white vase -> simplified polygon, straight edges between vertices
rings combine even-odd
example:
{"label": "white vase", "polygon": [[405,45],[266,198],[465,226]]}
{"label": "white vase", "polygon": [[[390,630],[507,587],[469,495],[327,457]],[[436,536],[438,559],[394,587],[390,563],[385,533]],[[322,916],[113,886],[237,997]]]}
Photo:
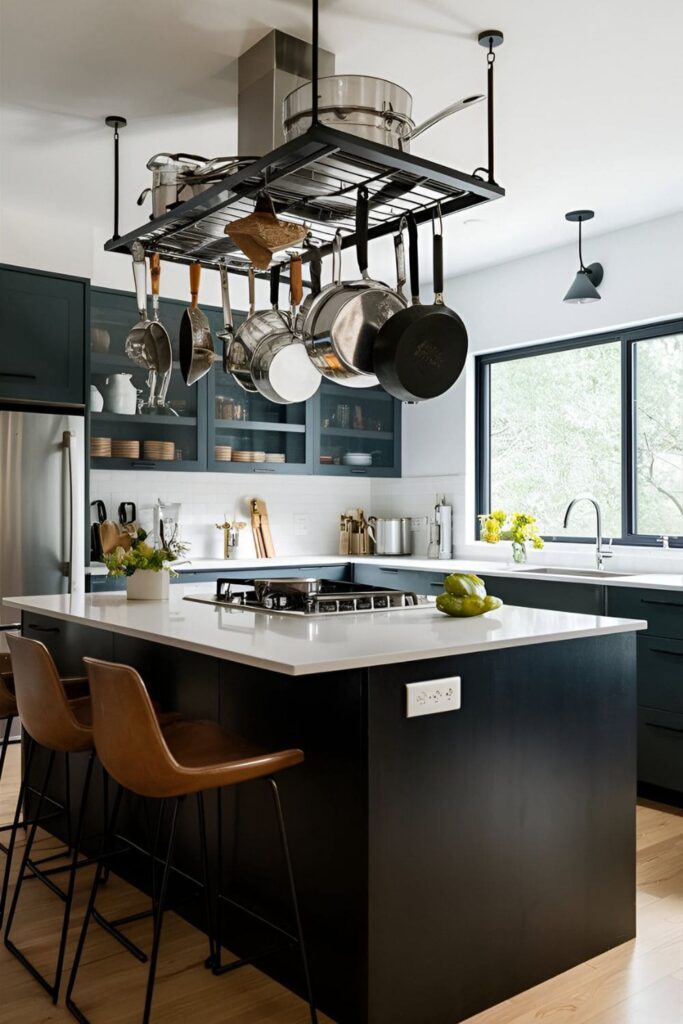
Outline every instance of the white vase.
{"label": "white vase", "polygon": [[90,385],[90,407],[91,411],[96,413],[102,411],[104,407],[104,399],[102,395],[95,385]]}
{"label": "white vase", "polygon": [[126,577],[127,600],[169,600],[170,573],[165,570],[158,571],[137,569],[132,576]]}
{"label": "white vase", "polygon": [[135,415],[137,410],[137,391],[132,382],[130,373],[119,373],[111,376],[107,379],[103,388],[105,408],[107,412],[123,415]]}

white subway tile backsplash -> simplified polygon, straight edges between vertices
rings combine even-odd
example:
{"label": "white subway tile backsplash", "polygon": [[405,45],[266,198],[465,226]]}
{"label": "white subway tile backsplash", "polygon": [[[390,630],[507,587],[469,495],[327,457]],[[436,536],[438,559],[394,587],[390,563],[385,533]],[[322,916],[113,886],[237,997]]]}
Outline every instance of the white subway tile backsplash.
{"label": "white subway tile backsplash", "polygon": [[[370,514],[372,481],[354,478],[310,477],[278,475],[270,479],[246,475],[228,475],[217,473],[109,472],[97,469],[90,475],[90,498],[104,500],[110,518],[115,518],[120,501],[134,501],[139,510],[155,503],[157,499],[181,502],[181,535],[191,546],[189,558],[222,558],[222,533],[215,527],[224,517],[250,522],[248,499],[258,496],[267,502],[274,545],[278,555],[337,553],[339,516],[347,508],[362,507]],[[242,531],[240,551],[246,557],[254,554],[251,530]],[[304,536],[294,533],[294,515],[308,515],[309,530]]]}

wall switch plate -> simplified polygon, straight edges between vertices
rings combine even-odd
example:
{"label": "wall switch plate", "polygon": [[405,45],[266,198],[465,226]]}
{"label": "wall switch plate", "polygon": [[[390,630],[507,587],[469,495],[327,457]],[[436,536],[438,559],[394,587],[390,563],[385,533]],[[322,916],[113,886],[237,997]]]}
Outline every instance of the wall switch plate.
{"label": "wall switch plate", "polygon": [[415,717],[457,710],[461,708],[461,677],[457,676],[406,684],[406,718]]}
{"label": "wall switch plate", "polygon": [[307,536],[310,530],[311,524],[311,515],[306,513],[301,513],[299,514],[294,514],[293,520],[294,528],[294,535],[300,537]]}

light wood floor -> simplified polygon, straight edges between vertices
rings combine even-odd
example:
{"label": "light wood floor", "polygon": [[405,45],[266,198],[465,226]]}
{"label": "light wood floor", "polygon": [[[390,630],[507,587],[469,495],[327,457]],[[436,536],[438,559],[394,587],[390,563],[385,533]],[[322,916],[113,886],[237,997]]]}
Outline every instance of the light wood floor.
{"label": "light wood floor", "polygon": [[[638,938],[470,1019],[466,1024],[683,1024],[683,813],[650,805],[638,807]],[[251,966],[218,980],[200,967],[206,954],[206,938],[170,913],[162,942],[154,1020],[158,1024],[307,1024],[305,1004]],[[77,991],[79,1003],[95,1024],[134,1024],[138,1020],[146,971],[97,927],[92,928]],[[0,944],[0,1024],[42,1024],[73,1021],[62,1006],[53,1007],[41,989]],[[17,919],[15,937],[42,968],[48,969],[54,958],[54,943],[61,906],[41,884],[24,887],[21,919]],[[102,894],[102,907],[111,917],[143,908],[142,900],[125,884],[113,878]],[[18,747],[11,748],[0,793],[0,822],[10,819],[18,783]],[[74,917],[76,927],[87,894],[89,871],[82,871]],[[130,937],[144,947],[150,942],[148,923],[129,927]],[[57,845],[45,835],[40,844],[45,853]],[[320,1024],[332,1024],[323,1014]],[[424,1024],[430,1024],[426,1006]]]}

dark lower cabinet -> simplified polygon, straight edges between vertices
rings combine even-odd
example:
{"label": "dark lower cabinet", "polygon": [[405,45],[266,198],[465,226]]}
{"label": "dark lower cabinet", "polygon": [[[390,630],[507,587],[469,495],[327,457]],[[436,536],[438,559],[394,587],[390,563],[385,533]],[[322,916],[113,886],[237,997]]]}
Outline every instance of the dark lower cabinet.
{"label": "dark lower cabinet", "polygon": [[608,587],[606,592],[609,615],[647,619],[648,629],[639,635],[637,656],[639,717],[638,761],[638,777],[642,793],[681,803],[683,799],[683,593],[649,589]]}
{"label": "dark lower cabinet", "polygon": [[599,615],[605,614],[604,586],[585,583],[566,583],[528,579],[515,579],[507,577],[483,576],[489,594],[499,597],[506,604],[559,611]]}
{"label": "dark lower cabinet", "polygon": [[88,318],[89,286],[87,280],[9,266],[0,266],[0,401],[32,402],[80,405],[85,404],[85,331]]}

